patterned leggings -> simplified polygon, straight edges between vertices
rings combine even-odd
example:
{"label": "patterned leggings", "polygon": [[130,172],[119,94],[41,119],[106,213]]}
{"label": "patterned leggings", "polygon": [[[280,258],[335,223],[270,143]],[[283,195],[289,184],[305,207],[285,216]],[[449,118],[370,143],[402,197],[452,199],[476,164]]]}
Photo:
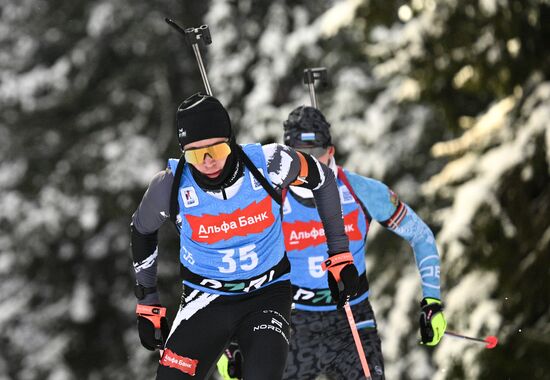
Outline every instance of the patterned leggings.
{"label": "patterned leggings", "polygon": [[[315,312],[299,310],[293,310],[291,317],[291,333],[290,348],[283,380],[314,380],[317,376],[322,374],[332,380],[347,380],[364,379],[364,375],[357,351],[344,310],[321,312]],[[384,366],[380,340],[376,328],[366,328],[358,330],[360,335],[369,366],[372,378],[377,380],[384,379]],[[374,320],[374,314],[368,299],[351,307],[357,323],[368,320]]]}

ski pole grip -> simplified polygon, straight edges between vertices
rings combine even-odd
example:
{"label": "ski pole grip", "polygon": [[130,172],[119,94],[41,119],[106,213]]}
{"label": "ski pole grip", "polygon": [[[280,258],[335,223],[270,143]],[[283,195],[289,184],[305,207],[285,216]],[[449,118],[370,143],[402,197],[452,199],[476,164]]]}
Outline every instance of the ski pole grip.
{"label": "ski pole grip", "polygon": [[161,326],[160,319],[166,316],[166,307],[137,304],[136,310],[136,314],[139,316],[147,319],[153,323],[155,329],[160,329]]}
{"label": "ski pole grip", "polygon": [[191,45],[197,44],[198,42],[195,32],[195,28],[191,27],[185,29],[185,33],[186,41]]}
{"label": "ski pole grip", "polygon": [[208,25],[204,24],[197,28],[191,27],[184,29],[186,39],[189,44],[192,45],[198,44],[201,40],[206,46],[212,43],[211,35],[209,29]]}
{"label": "ski pole grip", "polygon": [[318,80],[322,86],[326,86],[328,83],[327,69],[323,67],[318,67],[320,68],[308,68],[304,70],[304,84],[312,84],[314,85],[316,80]]}
{"label": "ski pole grip", "polygon": [[208,25],[204,24],[198,28],[200,31],[202,36],[202,40],[206,46],[212,43],[212,41],[210,31]]}

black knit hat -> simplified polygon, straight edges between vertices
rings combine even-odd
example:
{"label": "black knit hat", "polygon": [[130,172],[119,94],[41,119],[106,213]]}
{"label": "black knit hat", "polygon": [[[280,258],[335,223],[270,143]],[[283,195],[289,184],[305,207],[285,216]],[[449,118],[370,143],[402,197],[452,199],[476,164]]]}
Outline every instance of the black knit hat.
{"label": "black knit hat", "polygon": [[326,148],[332,145],[330,130],[330,125],[326,120],[323,114],[318,109],[307,106],[300,106],[292,111],[289,115],[287,120],[283,123],[284,127],[284,144],[297,148],[316,147],[321,147]]}
{"label": "black knit hat", "polygon": [[201,140],[218,137],[232,138],[232,130],[229,115],[221,103],[213,96],[197,93],[186,99],[179,105],[176,115],[176,125],[179,143],[182,150],[184,146],[190,143]]}

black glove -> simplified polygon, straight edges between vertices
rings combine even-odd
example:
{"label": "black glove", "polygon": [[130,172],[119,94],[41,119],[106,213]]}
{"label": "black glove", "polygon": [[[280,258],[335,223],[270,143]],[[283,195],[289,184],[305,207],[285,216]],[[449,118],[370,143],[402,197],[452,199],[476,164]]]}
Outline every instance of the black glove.
{"label": "black glove", "polygon": [[138,305],[136,312],[137,314],[137,323],[140,340],[142,345],[147,349],[153,351],[156,349],[163,349],[169,333],[169,326],[165,316],[166,308],[156,305]]}
{"label": "black glove", "polygon": [[332,298],[337,304],[337,308],[342,308],[349,299],[357,293],[358,287],[358,272],[353,262],[353,257],[350,252],[345,252],[329,257],[322,265],[323,270],[328,270],[328,283]]}

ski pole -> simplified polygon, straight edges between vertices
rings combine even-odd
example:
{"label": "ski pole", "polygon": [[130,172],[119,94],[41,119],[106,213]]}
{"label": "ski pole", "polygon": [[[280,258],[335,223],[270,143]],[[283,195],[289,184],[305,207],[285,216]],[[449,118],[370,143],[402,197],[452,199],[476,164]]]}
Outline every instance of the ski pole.
{"label": "ski pole", "polygon": [[445,331],[445,335],[451,336],[452,337],[464,339],[476,342],[485,344],[485,348],[492,349],[496,346],[498,342],[498,338],[495,336],[488,336],[484,339],[473,337],[463,335],[455,332],[449,331]]}
{"label": "ski pole", "polygon": [[350,326],[357,350],[362,366],[366,379],[367,380],[371,380],[371,376],[364,350],[360,339],[351,308],[347,301],[344,306],[345,312],[346,312],[348,321]]}
{"label": "ski pole", "polygon": [[[349,302],[345,302],[344,307],[358,354],[365,376],[366,380],[372,380],[364,350],[360,339],[358,331]],[[304,70],[304,83],[308,85],[310,95],[311,103],[314,108],[318,109],[317,101],[315,91],[315,81],[319,80],[322,85],[327,85],[327,72],[326,68],[309,68]],[[371,327],[371,321],[373,325],[375,321],[370,320],[362,322],[365,325],[361,327]]]}
{"label": "ski pole", "polygon": [[315,81],[319,79],[321,86],[326,86],[328,82],[327,79],[327,70],[323,66],[319,68],[309,68],[304,70],[304,84],[308,85],[311,102],[312,107],[319,109],[318,108],[317,100],[315,92]]}
{"label": "ski pole", "polygon": [[211,36],[208,25],[202,25],[197,28],[190,27],[190,28],[183,29],[172,20],[165,17],[165,21],[176,30],[184,35],[187,41],[191,46],[194,52],[198,65],[199,69],[207,94],[212,96],[212,91],[207,76],[200,51],[199,46],[201,42],[205,45],[208,45],[212,43]]}

